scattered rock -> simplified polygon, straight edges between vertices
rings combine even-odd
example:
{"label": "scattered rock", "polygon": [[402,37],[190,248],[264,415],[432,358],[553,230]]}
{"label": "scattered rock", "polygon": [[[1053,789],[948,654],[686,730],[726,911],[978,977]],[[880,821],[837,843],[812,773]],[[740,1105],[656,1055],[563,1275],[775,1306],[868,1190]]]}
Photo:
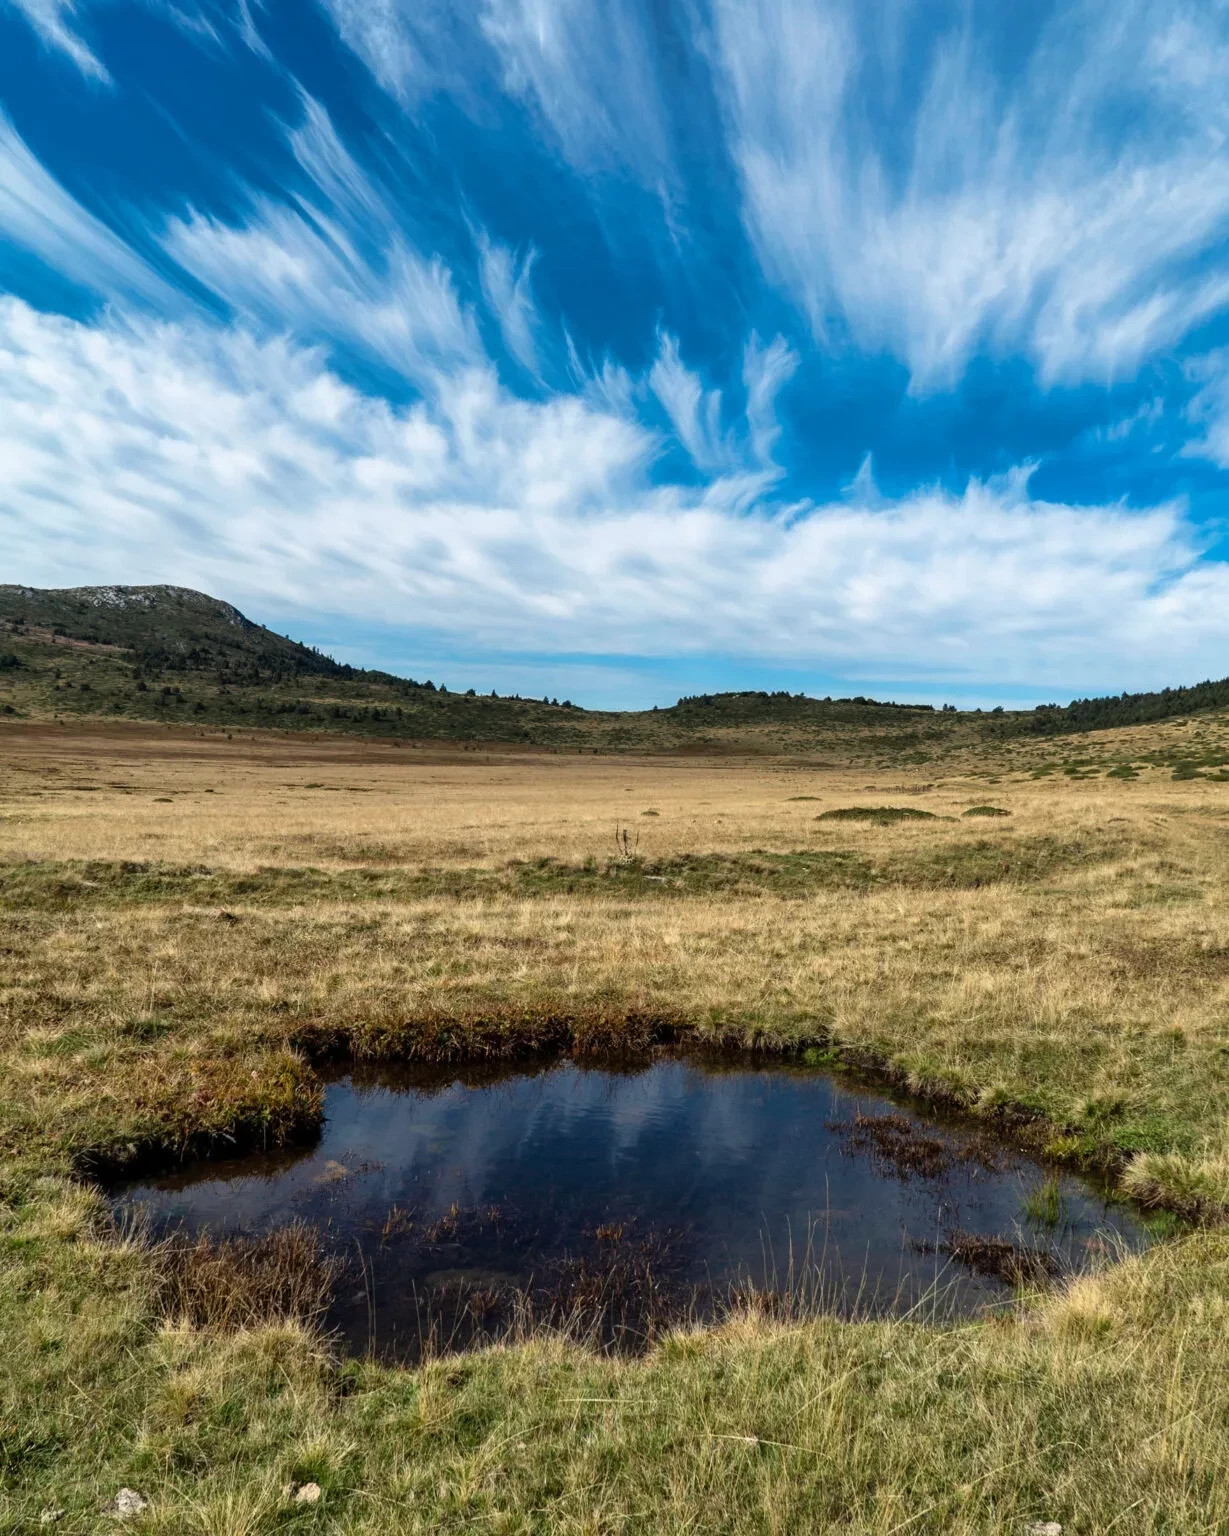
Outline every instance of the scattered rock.
{"label": "scattered rock", "polygon": [[1060,1522],[1053,1521],[1047,1522],[1035,1522],[1026,1527],[1026,1536],[1062,1536],[1063,1528]]}
{"label": "scattered rock", "polygon": [[39,1520],[40,1526],[47,1526],[52,1524],[64,1517],[65,1509],[45,1509],[40,1513]]}
{"label": "scattered rock", "polygon": [[131,1518],[143,1512],[148,1506],[148,1502],[139,1492],[123,1486],[117,1494],[111,1511],[121,1519]]}
{"label": "scattered rock", "polygon": [[301,1504],[313,1504],[319,1501],[322,1496],[322,1491],[319,1483],[311,1482],[301,1485],[292,1481],[282,1486],[282,1497],[289,1502]]}

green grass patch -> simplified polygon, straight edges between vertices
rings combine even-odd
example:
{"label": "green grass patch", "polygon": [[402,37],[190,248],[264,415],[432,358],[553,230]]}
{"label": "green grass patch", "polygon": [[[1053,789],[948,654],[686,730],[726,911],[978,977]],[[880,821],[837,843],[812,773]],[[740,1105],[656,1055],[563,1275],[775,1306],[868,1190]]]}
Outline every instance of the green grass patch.
{"label": "green grass patch", "polygon": [[1066,1205],[1058,1180],[1052,1176],[1042,1184],[1028,1191],[1023,1202],[1023,1207],[1026,1219],[1034,1225],[1052,1228],[1059,1227],[1066,1218]]}
{"label": "green grass patch", "polygon": [[872,807],[854,806],[829,810],[818,814],[816,820],[825,821],[863,822],[883,826],[906,821],[931,820],[940,819],[936,814],[916,807],[896,807],[886,806]]}
{"label": "green grass patch", "polygon": [[1033,881],[1115,856],[1122,839],[1104,835],[1066,840],[1042,836],[943,843],[875,858],[854,849],[829,849],[686,854],[659,860],[634,858],[575,863],[548,858],[512,861],[496,868],[396,866],[381,855],[379,863],[328,866],[260,866],[247,870],[141,861],[25,861],[0,864],[0,911],[63,911],[82,907],[182,903],[223,924],[236,919],[232,907],[280,907],[310,903],[392,903],[436,899],[463,901],[503,896],[610,895],[646,899],[704,895],[776,894],[792,897],[823,889],[867,890],[885,884],[940,887],[977,886],[997,881]]}

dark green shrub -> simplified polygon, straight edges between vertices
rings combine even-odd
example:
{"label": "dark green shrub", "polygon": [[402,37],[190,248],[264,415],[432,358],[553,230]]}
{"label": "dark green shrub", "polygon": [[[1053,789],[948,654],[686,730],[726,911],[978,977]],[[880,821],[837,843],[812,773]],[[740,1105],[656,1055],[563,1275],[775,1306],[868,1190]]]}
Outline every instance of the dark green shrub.
{"label": "dark green shrub", "polygon": [[855,806],[830,810],[819,814],[815,819],[821,821],[831,820],[869,822],[880,825],[886,825],[907,820],[938,819],[934,813],[912,807],[861,807]]}

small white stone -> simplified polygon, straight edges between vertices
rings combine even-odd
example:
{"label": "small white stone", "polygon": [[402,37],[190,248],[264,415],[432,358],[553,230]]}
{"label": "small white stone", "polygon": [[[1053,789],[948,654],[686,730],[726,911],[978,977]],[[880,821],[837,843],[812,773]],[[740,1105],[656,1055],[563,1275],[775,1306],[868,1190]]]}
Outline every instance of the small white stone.
{"label": "small white stone", "polygon": [[118,1491],[113,1507],[114,1513],[121,1519],[130,1518],[143,1512],[147,1507],[147,1500],[138,1492],[132,1489],[124,1487]]}
{"label": "small white stone", "polygon": [[39,1525],[46,1526],[55,1523],[63,1517],[65,1513],[65,1509],[46,1509],[41,1512],[39,1519]]}
{"label": "small white stone", "polygon": [[318,1502],[323,1494],[320,1485],[314,1482],[310,1482],[299,1487],[295,1497],[295,1503],[310,1504]]}
{"label": "small white stone", "polygon": [[1026,1536],[1062,1536],[1063,1528],[1060,1522],[1053,1521],[1046,1522],[1034,1522],[1027,1527]]}

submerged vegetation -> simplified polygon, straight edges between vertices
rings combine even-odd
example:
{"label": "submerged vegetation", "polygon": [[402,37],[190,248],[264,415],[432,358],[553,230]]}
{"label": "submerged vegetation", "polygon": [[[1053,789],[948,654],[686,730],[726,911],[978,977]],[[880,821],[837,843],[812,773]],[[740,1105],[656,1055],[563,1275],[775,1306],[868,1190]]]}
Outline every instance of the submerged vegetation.
{"label": "submerged vegetation", "polygon": [[292,1324],[310,1327],[323,1319],[335,1286],[343,1274],[342,1260],[325,1252],[318,1234],[303,1224],[291,1224],[260,1236],[216,1237],[204,1232],[192,1238],[170,1237],[152,1248],[152,1266],[158,1288],[157,1308],[175,1327],[228,1331]]}
{"label": "submerged vegetation", "polygon": [[1023,1203],[1027,1220],[1039,1226],[1052,1228],[1061,1225],[1065,1216],[1065,1204],[1058,1180],[1051,1177],[1038,1187],[1028,1192]]}

